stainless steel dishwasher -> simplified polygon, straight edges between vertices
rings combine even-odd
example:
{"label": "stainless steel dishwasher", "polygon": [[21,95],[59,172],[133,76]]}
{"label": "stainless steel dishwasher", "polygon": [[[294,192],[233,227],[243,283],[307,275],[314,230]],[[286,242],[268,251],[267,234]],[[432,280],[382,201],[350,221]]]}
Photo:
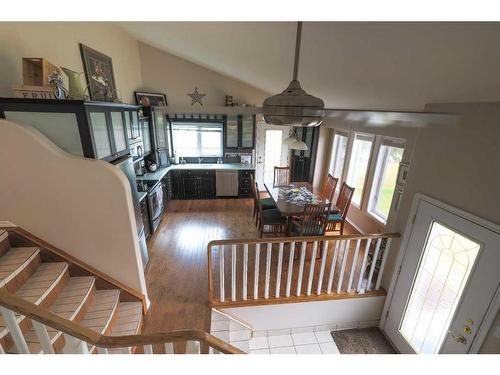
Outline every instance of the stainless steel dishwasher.
{"label": "stainless steel dishwasher", "polygon": [[238,170],[216,170],[216,197],[229,197],[238,196]]}

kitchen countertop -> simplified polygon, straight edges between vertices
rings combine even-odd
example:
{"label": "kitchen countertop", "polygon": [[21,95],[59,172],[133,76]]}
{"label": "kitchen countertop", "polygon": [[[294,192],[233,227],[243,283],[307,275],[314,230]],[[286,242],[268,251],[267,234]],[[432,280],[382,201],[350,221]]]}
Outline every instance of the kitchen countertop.
{"label": "kitchen countertop", "polygon": [[147,193],[145,192],[138,192],[139,196],[139,202],[141,202],[147,195]]}
{"label": "kitchen countertop", "polygon": [[193,163],[189,164],[181,164],[173,165],[169,167],[165,167],[159,168],[153,173],[149,172],[142,176],[137,176],[136,179],[139,180],[159,180],[163,178],[169,171],[174,170],[254,170],[255,166],[252,164],[230,163],[224,164],[202,164]]}

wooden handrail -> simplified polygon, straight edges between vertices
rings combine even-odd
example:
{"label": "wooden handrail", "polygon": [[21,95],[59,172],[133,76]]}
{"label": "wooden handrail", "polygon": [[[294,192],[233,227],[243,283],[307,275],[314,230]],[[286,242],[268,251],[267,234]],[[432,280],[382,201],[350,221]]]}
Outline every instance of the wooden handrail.
{"label": "wooden handrail", "polygon": [[106,274],[100,271],[88,264],[60,249],[52,245],[23,228],[8,222],[0,222],[0,229],[4,229],[8,232],[13,232],[36,244],[36,245],[61,258],[79,268],[89,273],[111,285],[121,290],[125,293],[142,303],[144,314],[147,311],[145,295],[135,289],[134,289]]}
{"label": "wooden handrail", "polygon": [[208,245],[208,249],[214,246],[232,244],[242,244],[273,243],[278,243],[301,242],[305,241],[309,242],[314,241],[330,241],[334,240],[339,241],[339,240],[366,239],[393,238],[397,238],[401,237],[400,233],[378,233],[374,234],[365,234],[343,235],[315,236],[287,237],[276,237],[252,239],[237,239],[215,240],[210,241]]}
{"label": "wooden handrail", "polygon": [[57,330],[84,341],[94,346],[104,348],[117,348],[132,347],[144,345],[150,345],[192,340],[199,341],[223,353],[230,354],[244,354],[246,353],[237,348],[204,331],[187,329],[149,334],[145,334],[118,336],[111,336],[103,335],[77,323],[66,319],[38,305],[33,304],[12,294],[5,291],[5,289],[0,289],[0,305],[10,310],[51,327]]}

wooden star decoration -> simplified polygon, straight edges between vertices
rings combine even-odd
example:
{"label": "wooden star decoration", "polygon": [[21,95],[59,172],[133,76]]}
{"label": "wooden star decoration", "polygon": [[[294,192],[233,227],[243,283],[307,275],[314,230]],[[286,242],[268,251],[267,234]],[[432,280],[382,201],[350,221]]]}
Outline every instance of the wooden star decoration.
{"label": "wooden star decoration", "polygon": [[203,106],[202,99],[207,94],[201,94],[196,87],[193,93],[188,93],[187,95],[191,97],[192,100],[191,105],[193,105],[196,103],[198,103]]}

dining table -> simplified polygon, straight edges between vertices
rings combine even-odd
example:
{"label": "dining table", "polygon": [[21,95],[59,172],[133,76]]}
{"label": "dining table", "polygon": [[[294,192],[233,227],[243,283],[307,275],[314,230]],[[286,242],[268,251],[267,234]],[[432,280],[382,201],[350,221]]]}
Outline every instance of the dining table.
{"label": "dining table", "polygon": [[[282,216],[289,218],[293,216],[298,216],[302,215],[306,204],[324,204],[331,203],[328,197],[324,195],[322,191],[313,187],[309,182],[295,182],[285,186],[275,186],[271,183],[264,183],[265,188],[276,205]],[[332,203],[330,211],[331,214],[339,213],[340,210]]]}

